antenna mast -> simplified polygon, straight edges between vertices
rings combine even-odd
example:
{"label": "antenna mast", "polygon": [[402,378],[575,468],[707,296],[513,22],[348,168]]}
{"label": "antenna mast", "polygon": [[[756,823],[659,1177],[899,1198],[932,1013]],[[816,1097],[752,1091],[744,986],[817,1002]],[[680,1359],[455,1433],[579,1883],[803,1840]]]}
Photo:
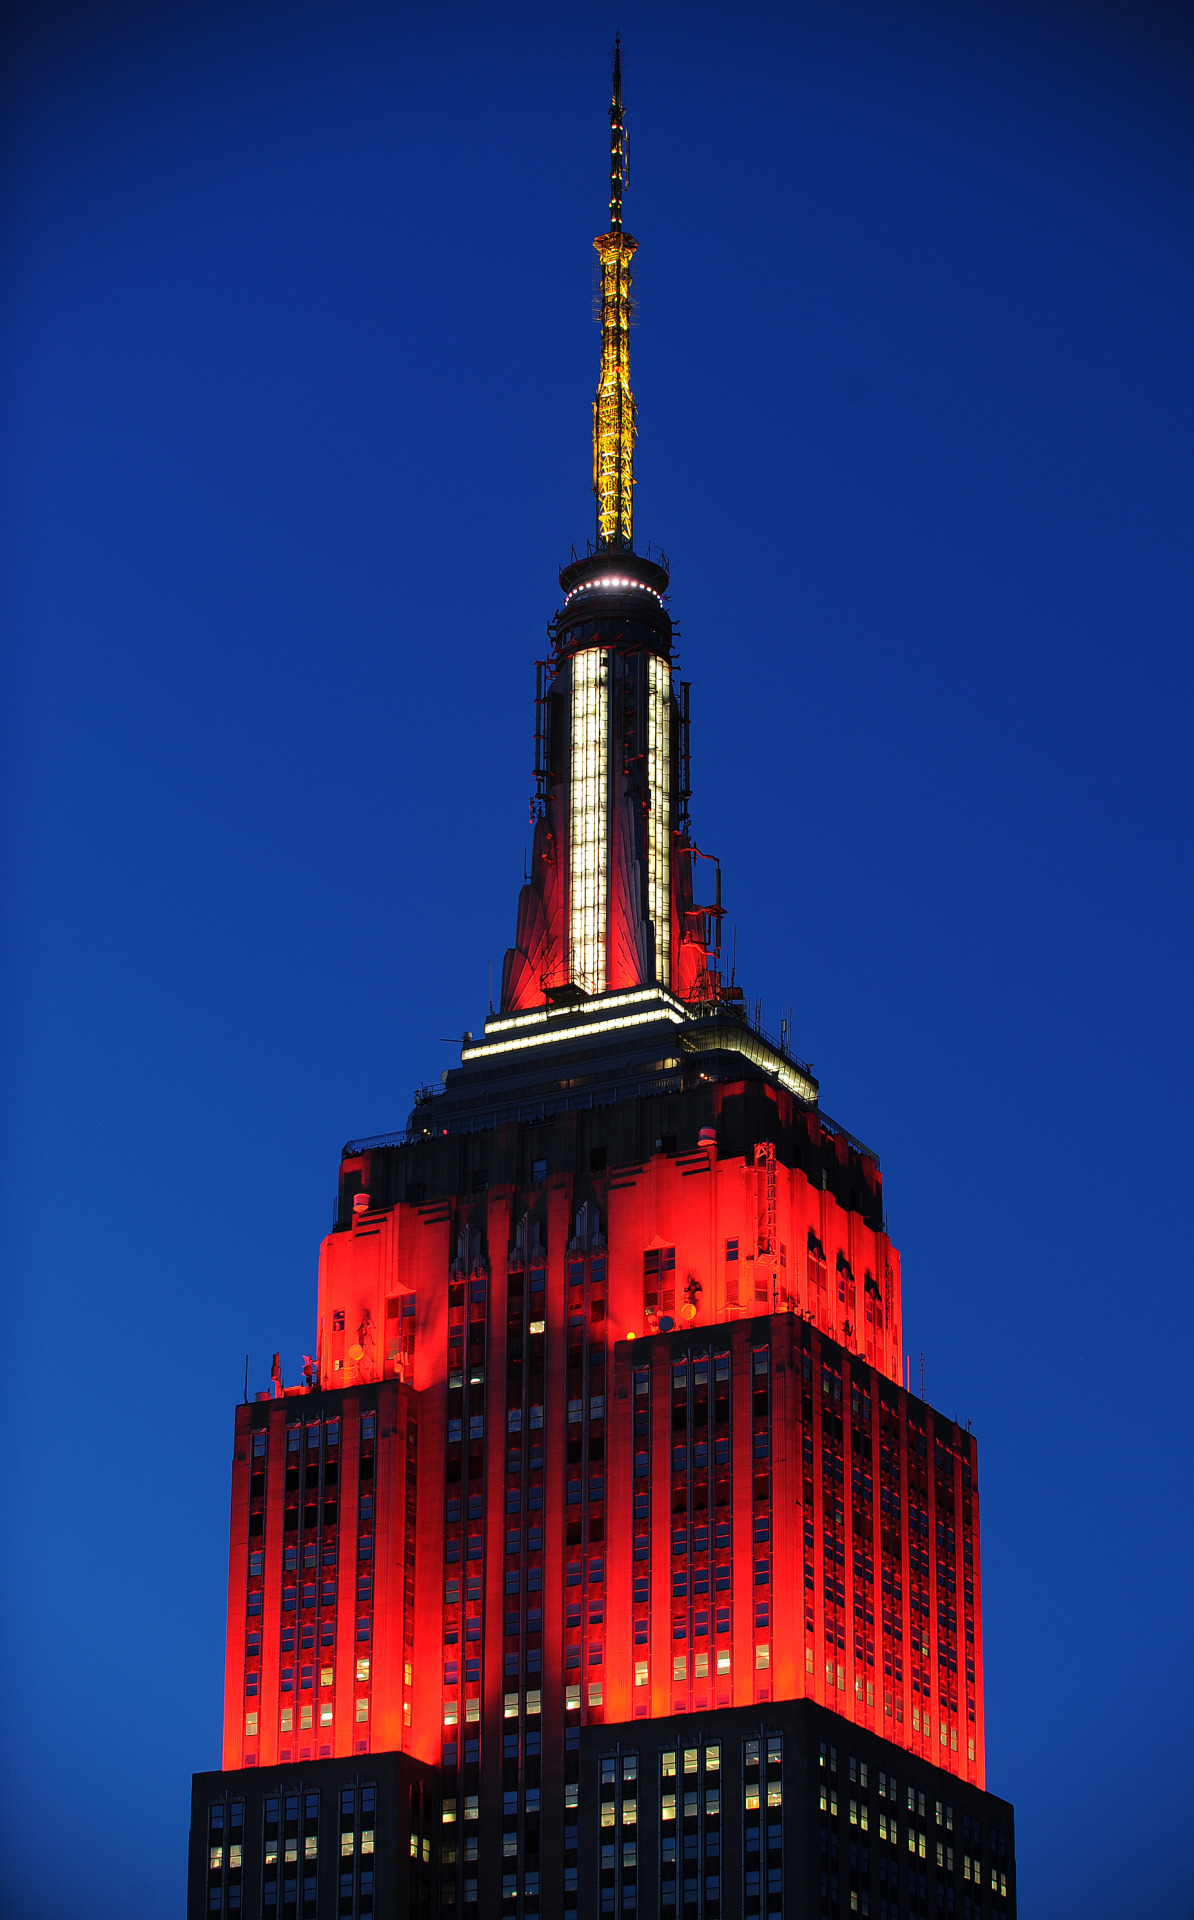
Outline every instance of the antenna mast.
{"label": "antenna mast", "polygon": [[635,436],[635,405],[629,382],[629,331],[632,315],[632,260],[638,243],[622,231],[622,199],[625,176],[625,131],[623,117],[619,36],[615,43],[610,121],[610,230],[593,241],[600,264],[601,371],[593,408],[593,489],[597,503],[597,538],[600,549],[632,550],[633,490],[633,455]]}

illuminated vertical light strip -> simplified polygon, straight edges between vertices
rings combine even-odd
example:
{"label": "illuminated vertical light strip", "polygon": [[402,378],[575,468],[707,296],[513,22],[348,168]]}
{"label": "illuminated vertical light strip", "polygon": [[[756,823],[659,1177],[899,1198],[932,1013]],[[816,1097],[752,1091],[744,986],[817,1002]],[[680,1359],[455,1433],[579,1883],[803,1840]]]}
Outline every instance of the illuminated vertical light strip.
{"label": "illuminated vertical light strip", "polygon": [[670,942],[671,926],[670,883],[671,799],[670,774],[670,718],[671,677],[668,665],[656,655],[648,655],[648,782],[650,803],[648,817],[648,880],[649,912],[655,929],[656,981],[666,986],[670,984]]}
{"label": "illuminated vertical light strip", "polygon": [[606,988],[608,823],[607,716],[607,682],[605,653],[598,647],[578,652],[572,659],[569,856],[570,979],[590,994]]}

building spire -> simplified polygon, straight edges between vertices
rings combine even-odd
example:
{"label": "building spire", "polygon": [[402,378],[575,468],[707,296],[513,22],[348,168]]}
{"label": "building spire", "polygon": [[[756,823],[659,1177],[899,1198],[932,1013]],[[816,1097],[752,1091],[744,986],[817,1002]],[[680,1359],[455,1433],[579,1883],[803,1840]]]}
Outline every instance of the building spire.
{"label": "building spire", "polygon": [[610,114],[611,132],[610,171],[611,177],[610,200],[610,227],[612,232],[620,232],[622,225],[622,199],[624,183],[624,130],[622,106],[620,40],[620,35],[615,39],[615,46]]}
{"label": "building spire", "polygon": [[631,263],[637,246],[634,238],[622,232],[622,200],[625,181],[625,132],[623,119],[620,38],[615,43],[610,120],[610,230],[593,241],[600,263],[601,369],[593,410],[593,489],[597,503],[597,540],[601,549],[632,549],[633,493],[633,453],[635,437],[635,405],[629,382],[629,330],[633,313]]}

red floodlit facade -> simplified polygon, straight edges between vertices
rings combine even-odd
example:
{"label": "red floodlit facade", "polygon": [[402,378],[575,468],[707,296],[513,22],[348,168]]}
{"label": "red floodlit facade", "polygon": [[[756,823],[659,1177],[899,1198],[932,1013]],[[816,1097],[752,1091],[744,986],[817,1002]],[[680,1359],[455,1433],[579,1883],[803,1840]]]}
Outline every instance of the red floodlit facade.
{"label": "red floodlit facade", "polygon": [[[560,1745],[569,1714],[580,1724],[776,1698],[810,1697],[983,1785],[980,1567],[975,1442],[901,1388],[899,1258],[887,1237],[768,1149],[720,1160],[715,1139],[585,1179],[551,1173],[539,1188],[490,1185],[483,1198],[370,1208],[368,1152],[345,1156],[346,1226],[324,1241],[319,1268],[319,1384],[237,1413],[224,1766],[397,1747],[433,1763],[532,1714]],[[505,1633],[511,1590],[518,1594],[519,1632]],[[506,1654],[518,1654],[517,1685],[505,1686]],[[343,1487],[366,1489],[342,1519]],[[766,1088],[779,1119],[791,1100]],[[599,1588],[601,1622],[587,1618]]]}
{"label": "red floodlit facade", "polygon": [[567,564],[535,699],[535,843],[495,1011],[436,1090],[421,1088],[404,1129],[344,1148],[334,1226],[320,1248],[312,1360],[235,1411],[222,1771],[196,1777],[189,1911],[258,1920],[370,1920],[381,1912],[464,1920],[632,1912],[672,1920],[957,1912],[960,1920],[1015,1916],[1010,1807],[985,1791],[981,1572],[976,1441],[907,1390],[899,1254],[889,1239],[879,1158],[823,1112],[812,1070],[753,1016],[720,962],[720,869],[695,847],[688,817],[688,686],[678,679],[666,562],[630,545],[633,421],[625,333],[634,242],[621,231],[621,83],[615,70],[610,231],[600,237],[603,345],[593,453],[601,539]]}

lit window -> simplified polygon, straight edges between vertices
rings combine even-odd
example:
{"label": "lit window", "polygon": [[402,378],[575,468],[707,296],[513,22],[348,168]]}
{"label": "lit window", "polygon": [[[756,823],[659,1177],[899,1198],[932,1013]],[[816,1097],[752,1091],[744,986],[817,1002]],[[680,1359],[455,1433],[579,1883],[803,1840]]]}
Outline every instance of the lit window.
{"label": "lit window", "polygon": [[716,1670],[719,1675],[724,1674],[729,1674],[730,1670],[730,1654],[728,1650],[722,1650],[717,1653],[717,1659]]}
{"label": "lit window", "polygon": [[356,1720],[358,1724],[368,1721],[369,1707],[369,1703],[367,1698],[358,1698],[356,1701]]}
{"label": "lit window", "polygon": [[354,1851],[354,1834],[350,1830],[341,1833],[341,1856],[350,1857]]}
{"label": "lit window", "polygon": [[765,1670],[769,1668],[769,1644],[758,1644],[756,1648],[756,1670]]}
{"label": "lit window", "polygon": [[648,1662],[643,1660],[635,1662],[634,1670],[636,1687],[648,1685]]}
{"label": "lit window", "polygon": [[304,1857],[309,1860],[317,1857],[317,1835],[309,1834],[305,1837]]}
{"label": "lit window", "polygon": [[258,1730],[258,1715],[256,1711],[248,1711],[245,1717],[245,1728],[246,1736],[251,1737],[256,1737]]}
{"label": "lit window", "polygon": [[289,1707],[282,1709],[280,1715],[280,1730],[283,1732],[290,1732],[293,1728],[293,1709]]}
{"label": "lit window", "polygon": [[372,1854],[374,1850],[374,1829],[365,1827],[362,1831],[361,1840],[361,1854]]}
{"label": "lit window", "polygon": [[320,1723],[321,1727],[327,1727],[333,1725],[333,1707],[329,1704],[325,1704],[320,1706]]}

